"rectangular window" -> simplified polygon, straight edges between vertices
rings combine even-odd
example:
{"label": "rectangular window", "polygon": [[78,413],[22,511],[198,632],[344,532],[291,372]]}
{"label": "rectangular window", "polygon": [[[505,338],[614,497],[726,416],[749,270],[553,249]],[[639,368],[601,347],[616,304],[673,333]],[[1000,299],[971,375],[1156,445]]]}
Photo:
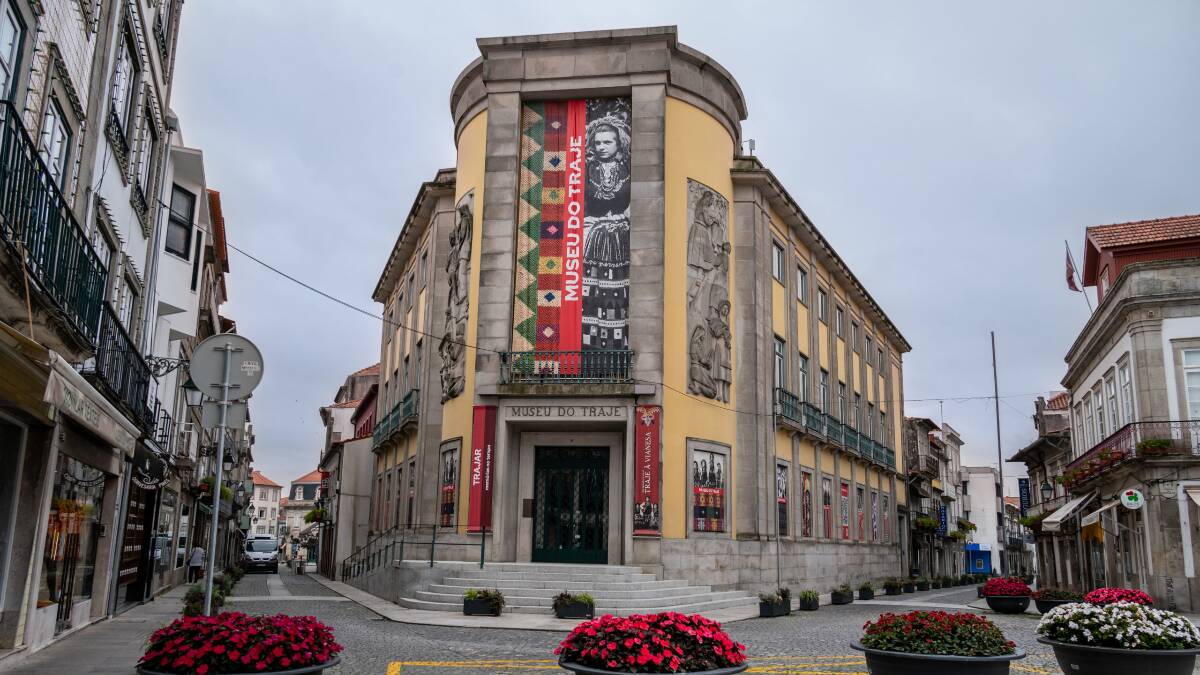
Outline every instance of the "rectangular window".
{"label": "rectangular window", "polygon": [[458,479],[458,449],[457,444],[442,450],[441,457],[440,502],[440,513],[439,526],[444,527],[456,526],[455,517],[456,495]]}
{"label": "rectangular window", "polygon": [[[38,589],[38,607],[54,603],[72,605],[78,601],[92,597],[95,569],[104,516],[105,474],[99,469],[61,453],[57,459],[48,516],[44,550]],[[120,573],[124,575],[128,572],[123,568]],[[131,508],[131,519],[136,519]]]}
{"label": "rectangular window", "polygon": [[1130,423],[1134,422],[1134,412],[1132,386],[1129,364],[1126,362],[1120,365],[1118,369],[1118,379],[1121,392],[1121,400],[1124,419],[1126,423]]}
{"label": "rectangular window", "polygon": [[712,532],[719,533],[725,531],[725,482],[727,474],[725,467],[725,454],[696,448],[693,452],[693,530],[697,532]]}
{"label": "rectangular window", "polygon": [[127,278],[122,278],[120,282],[119,303],[117,309],[118,316],[123,326],[132,334],[135,309],[137,298],[136,292],[131,282]]}
{"label": "rectangular window", "polygon": [[135,174],[138,187],[142,188],[144,194],[149,200],[151,192],[150,182],[152,174],[153,162],[157,148],[158,140],[153,117],[148,107],[143,112],[138,140],[137,159]]}
{"label": "rectangular window", "polygon": [[872,339],[869,335],[864,338],[865,345],[864,346],[864,360],[866,361],[866,365],[875,365],[872,363],[873,343]]}
{"label": "rectangular window", "polygon": [[844,423],[848,422],[847,413],[847,400],[846,387],[845,383],[839,382],[838,385],[838,405],[837,412],[838,420]]}
{"label": "rectangular window", "polygon": [[819,401],[822,413],[829,413],[829,372],[821,368],[820,374],[819,387]]}
{"label": "rectangular window", "polygon": [[114,69],[111,96],[112,110],[116,115],[120,129],[128,136],[133,114],[133,105],[136,98],[136,93],[139,70],[137,57],[133,47],[134,41],[127,28],[122,28]]}
{"label": "rectangular window", "polygon": [[801,480],[801,535],[804,537],[813,537],[813,477],[811,472],[806,471],[802,471]]}
{"label": "rectangular window", "polygon": [[1096,443],[1107,437],[1108,433],[1106,422],[1105,407],[1102,386],[1099,382],[1094,386],[1092,399],[1093,401],[1096,425]]}
{"label": "rectangular window", "polygon": [[1085,396],[1083,400],[1084,422],[1085,426],[1084,432],[1084,444],[1081,449],[1085,450],[1091,447],[1095,444],[1094,433],[1095,429],[1093,415],[1091,398],[1090,394]]}
{"label": "rectangular window", "polygon": [[863,428],[862,424],[863,422],[862,416],[861,395],[857,393],[855,393],[853,398],[852,423],[856,430],[862,430]]}
{"label": "rectangular window", "polygon": [[777,502],[778,536],[783,537],[789,534],[789,524],[788,520],[789,512],[789,477],[788,466],[785,464],[777,464],[776,471],[776,490]]}
{"label": "rectangular window", "polygon": [[190,287],[192,291],[196,291],[198,287],[199,274],[202,258],[201,254],[203,246],[203,233],[197,233],[195,247],[194,256],[192,260],[192,270]]}
{"label": "rectangular window", "polygon": [[1073,443],[1076,449],[1075,456],[1081,455],[1087,449],[1086,436],[1084,432],[1085,424],[1082,412],[1082,403],[1076,403],[1073,408],[1074,412],[1073,416],[1074,420],[1074,424]]}
{"label": "rectangular window", "polygon": [[[875,363],[876,367],[882,371],[886,364],[884,357],[882,347],[877,350],[877,360]],[[868,341],[868,349],[870,345]]]}
{"label": "rectangular window", "polygon": [[817,310],[819,320],[828,324],[828,297],[825,289],[817,288]]}
{"label": "rectangular window", "polygon": [[777,388],[786,388],[786,346],[784,341],[777,336],[774,339],[774,386]]}
{"label": "rectangular window", "polygon": [[806,269],[797,265],[797,299],[807,306],[809,302],[808,279],[808,274]]}
{"label": "rectangular window", "polygon": [[43,117],[42,128],[39,141],[39,154],[49,169],[52,178],[57,186],[62,190],[66,190],[68,158],[71,139],[71,134],[67,124],[65,116],[56,98],[52,96],[48,99],[45,113]]}
{"label": "rectangular window", "polygon": [[1108,415],[1109,423],[1114,432],[1123,425],[1120,417],[1117,399],[1115,377],[1111,370],[1105,378],[1105,391],[1108,408]]}
{"label": "rectangular window", "polygon": [[873,438],[875,435],[874,431],[875,417],[875,409],[873,403],[868,402],[867,406],[865,426],[861,428],[864,434]]}
{"label": "rectangular window", "polygon": [[852,320],[851,325],[851,337],[850,335],[852,349],[856,352],[860,351],[860,332],[858,323]]}
{"label": "rectangular window", "polygon": [[193,229],[193,218],[196,196],[177,185],[173,185],[169,209],[165,248],[169,252],[187,259],[191,245],[191,237]]}
{"label": "rectangular window", "polygon": [[839,337],[844,337],[844,310],[840,307],[835,308],[835,334]]}
{"label": "rectangular window", "polygon": [[880,410],[878,417],[879,426],[876,440],[888,447],[888,437],[886,419],[886,413],[882,410]]}
{"label": "rectangular window", "polygon": [[6,100],[10,99],[16,80],[16,70],[18,65],[23,34],[23,28],[14,8],[10,2],[5,1],[0,12],[0,97]]}
{"label": "rectangular window", "polygon": [[889,495],[885,494],[882,497],[882,523],[883,543],[887,544],[891,543],[890,518],[890,499]]}
{"label": "rectangular window", "polygon": [[1200,420],[1200,349],[1185,349],[1181,351],[1187,409],[1186,415],[1188,420]]}
{"label": "rectangular window", "polygon": [[799,369],[800,379],[797,394],[802,401],[807,401],[810,386],[809,377],[809,366],[808,357],[801,353],[799,356]]}
{"label": "rectangular window", "polygon": [[777,243],[772,243],[772,273],[775,280],[784,283],[785,267],[785,253],[783,248]]}

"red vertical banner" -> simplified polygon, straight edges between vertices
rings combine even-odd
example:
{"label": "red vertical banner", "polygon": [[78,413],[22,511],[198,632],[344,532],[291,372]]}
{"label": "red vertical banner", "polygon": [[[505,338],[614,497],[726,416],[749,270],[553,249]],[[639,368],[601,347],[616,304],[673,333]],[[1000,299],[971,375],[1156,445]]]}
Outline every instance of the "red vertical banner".
{"label": "red vertical banner", "polygon": [[650,536],[661,534],[660,480],[661,424],[662,409],[659,405],[637,406],[635,417],[635,446],[633,500],[633,534]]}
{"label": "red vertical banner", "polygon": [[[586,101],[582,99],[567,100],[566,184],[563,253],[563,288],[559,322],[560,334],[559,351],[576,352],[582,348],[582,322],[584,269],[583,265],[586,171],[587,134]],[[579,363],[561,363],[561,367],[569,372],[578,372]]]}
{"label": "red vertical banner", "polygon": [[471,466],[469,489],[468,532],[476,532],[487,531],[491,524],[494,452],[496,433],[496,406],[477,405],[473,407]]}

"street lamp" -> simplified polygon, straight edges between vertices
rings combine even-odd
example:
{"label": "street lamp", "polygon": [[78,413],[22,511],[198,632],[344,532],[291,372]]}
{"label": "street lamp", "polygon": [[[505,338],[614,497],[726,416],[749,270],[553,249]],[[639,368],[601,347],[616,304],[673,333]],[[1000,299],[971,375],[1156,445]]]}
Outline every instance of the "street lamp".
{"label": "street lamp", "polygon": [[189,379],[183,386],[186,405],[190,408],[199,408],[202,404],[204,395],[202,391]]}
{"label": "street lamp", "polygon": [[233,470],[234,464],[234,459],[232,455],[228,453],[223,456],[222,464],[224,471],[229,472]]}
{"label": "street lamp", "polygon": [[1051,484],[1047,481],[1043,481],[1043,482],[1040,488],[1042,499],[1043,497],[1043,502],[1049,501],[1053,496],[1053,488]]}

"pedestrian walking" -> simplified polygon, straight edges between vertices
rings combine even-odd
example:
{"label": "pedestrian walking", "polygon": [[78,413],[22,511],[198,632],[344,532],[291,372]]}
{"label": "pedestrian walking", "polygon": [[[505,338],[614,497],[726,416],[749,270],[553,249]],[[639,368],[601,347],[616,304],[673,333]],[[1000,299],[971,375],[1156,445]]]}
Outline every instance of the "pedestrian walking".
{"label": "pedestrian walking", "polygon": [[205,552],[204,548],[197,544],[190,552],[188,564],[188,583],[192,583],[199,580],[202,574],[204,564]]}

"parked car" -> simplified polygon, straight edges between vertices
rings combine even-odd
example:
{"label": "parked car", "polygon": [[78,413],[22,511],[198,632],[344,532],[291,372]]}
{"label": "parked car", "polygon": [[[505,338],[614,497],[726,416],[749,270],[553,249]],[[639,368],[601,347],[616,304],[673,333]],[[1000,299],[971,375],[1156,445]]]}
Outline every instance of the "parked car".
{"label": "parked car", "polygon": [[279,559],[278,542],[272,537],[252,537],[246,541],[244,550],[242,563],[244,568],[247,572],[264,569],[274,573],[278,572]]}

